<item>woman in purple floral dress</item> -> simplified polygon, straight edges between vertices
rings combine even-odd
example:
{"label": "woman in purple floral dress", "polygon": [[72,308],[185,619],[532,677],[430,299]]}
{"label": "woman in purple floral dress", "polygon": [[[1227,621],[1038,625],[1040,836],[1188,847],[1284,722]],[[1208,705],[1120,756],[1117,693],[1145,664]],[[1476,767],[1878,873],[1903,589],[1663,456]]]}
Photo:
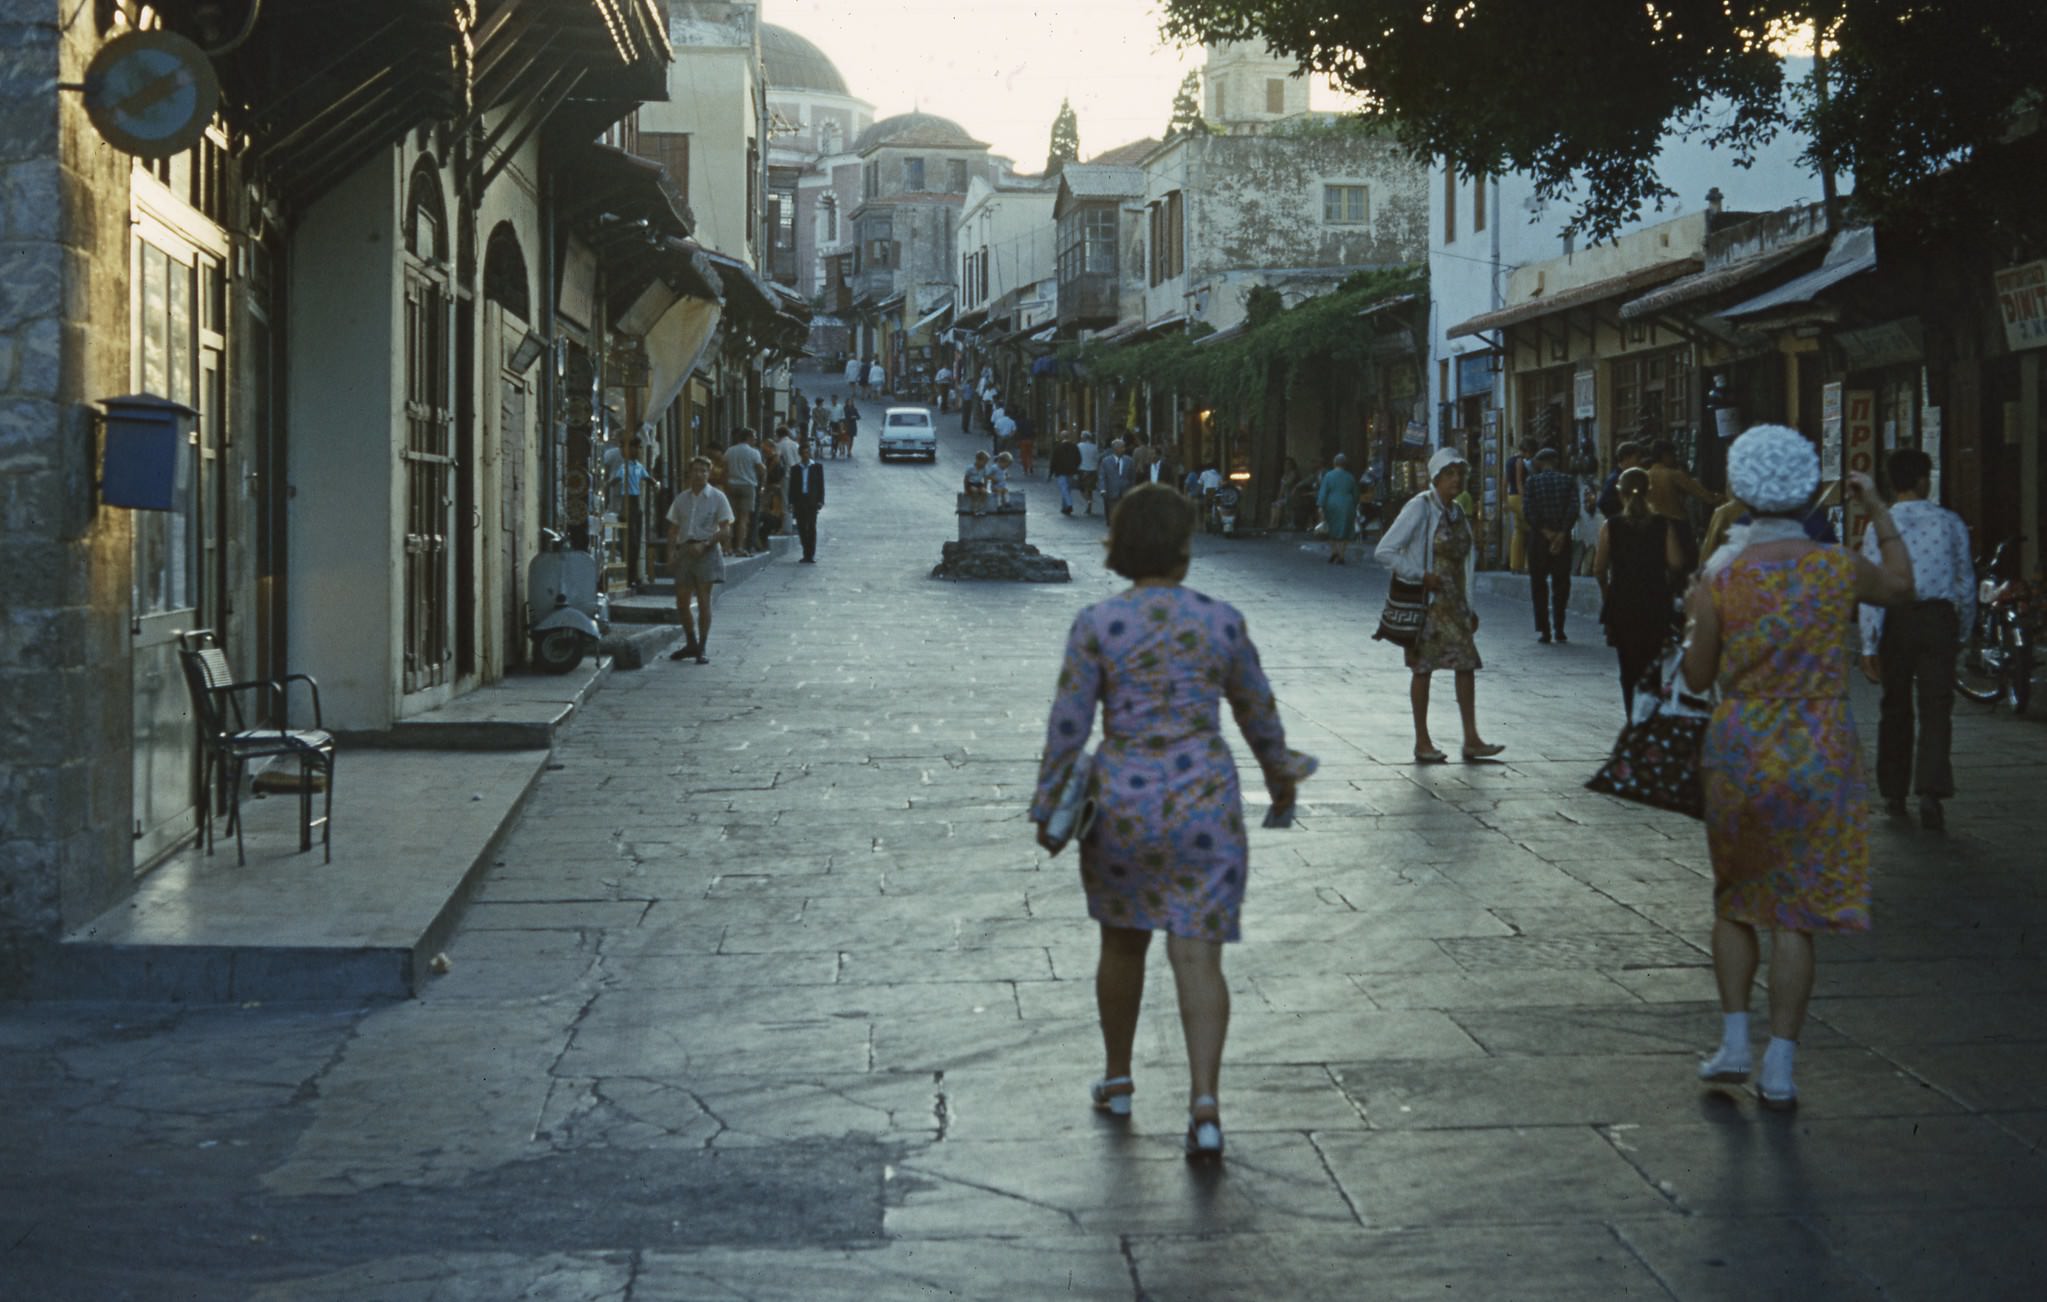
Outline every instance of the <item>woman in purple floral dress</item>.
{"label": "woman in purple floral dress", "polygon": [[1080,845],[1081,875],[1090,914],[1101,926],[1102,948],[1095,981],[1108,1069],[1091,1090],[1096,1106],[1116,1116],[1130,1115],[1131,1056],[1152,930],[1166,930],[1187,1044],[1191,1082],[1189,1156],[1219,1157],[1222,1146],[1216,1094],[1230,1001],[1221,971],[1221,945],[1237,939],[1247,866],[1247,842],[1234,757],[1220,732],[1218,703],[1225,696],[1263,772],[1276,811],[1291,810],[1298,781],[1314,770],[1314,760],[1287,748],[1271,690],[1239,612],[1183,585],[1197,516],[1194,505],[1172,487],[1146,484],[1128,495],[1115,511],[1108,545],[1110,567],[1133,581],[1132,589],[1082,610],[1071,628],[1030,818],[1043,829],[1063,774],[1087,742],[1100,702],[1105,732],[1094,763],[1098,817]]}

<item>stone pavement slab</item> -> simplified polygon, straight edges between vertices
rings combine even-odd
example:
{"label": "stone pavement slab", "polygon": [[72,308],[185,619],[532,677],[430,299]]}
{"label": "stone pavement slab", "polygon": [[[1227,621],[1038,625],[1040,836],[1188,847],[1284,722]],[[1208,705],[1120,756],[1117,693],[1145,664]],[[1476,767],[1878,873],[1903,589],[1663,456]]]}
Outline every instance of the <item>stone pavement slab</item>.
{"label": "stone pavement slab", "polygon": [[1183,1162],[1185,1065],[1169,964],[1155,945],[1136,1047],[1136,1115],[1107,1123],[1084,1100],[1101,1060],[1092,989],[1096,949],[1069,857],[1046,859],[1023,822],[1060,645],[1076,608],[1119,587],[1102,569],[1098,517],[1034,520],[1034,541],[1073,567],[1067,587],[931,581],[967,440],[946,433],[939,466],[839,464],[817,566],[766,566],[719,604],[710,662],[618,674],[577,710],[447,947],[454,966],[405,1004],[196,1008],[68,1004],[0,1010],[0,1242],[0,1297],[801,1298],[2030,1298],[2038,1293],[2047,1192],[2039,847],[2047,730],[1964,706],[1957,714],[1959,796],[1945,837],[1875,825],[1876,932],[1821,942],[1819,990],[1800,1059],[1801,1111],[1766,1115],[1746,1088],[1699,1088],[1693,1064],[1718,1031],[1707,949],[1711,875],[1699,825],[1584,791],[1619,721],[1611,652],[1590,642],[1538,648],[1514,602],[1482,598],[1480,715],[1504,762],[1414,767],[1399,657],[1368,639],[1385,581],[1371,566],[1328,567],[1284,541],[1198,539],[1194,583],[1239,605],[1259,641],[1292,737],[1324,760],[1292,831],[1255,831],[1243,939],[1225,958],[1235,1012],[1222,1083],[1230,1155],[1219,1171]]}

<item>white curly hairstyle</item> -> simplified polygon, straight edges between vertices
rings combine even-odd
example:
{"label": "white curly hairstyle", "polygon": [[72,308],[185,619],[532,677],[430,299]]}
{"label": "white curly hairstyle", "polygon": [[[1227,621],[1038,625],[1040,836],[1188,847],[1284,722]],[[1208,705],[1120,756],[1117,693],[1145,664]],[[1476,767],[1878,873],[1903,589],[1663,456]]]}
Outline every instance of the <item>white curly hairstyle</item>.
{"label": "white curly hairstyle", "polygon": [[1809,503],[1819,488],[1820,468],[1818,453],[1811,441],[1795,429],[1784,425],[1766,424],[1751,427],[1735,440],[1728,453],[1727,470],[1729,487],[1734,496],[1758,514],[1785,514],[1795,512]]}

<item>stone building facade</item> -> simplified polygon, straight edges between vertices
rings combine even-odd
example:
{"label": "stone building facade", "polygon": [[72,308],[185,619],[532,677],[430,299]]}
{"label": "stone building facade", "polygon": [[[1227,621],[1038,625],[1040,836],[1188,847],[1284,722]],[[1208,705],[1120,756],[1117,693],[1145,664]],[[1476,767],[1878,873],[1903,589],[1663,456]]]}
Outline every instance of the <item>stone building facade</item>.
{"label": "stone building facade", "polygon": [[[634,106],[659,93],[671,51],[654,8],[507,0],[483,7],[504,21],[469,30],[477,5],[376,2],[311,10],[228,47],[218,7],[190,0],[0,1],[0,540],[13,550],[0,623],[0,992],[31,986],[62,938],[113,907],[200,827],[201,736],[179,657],[187,634],[210,630],[240,682],[309,672],[320,680],[326,728],[369,738],[503,676],[525,658],[524,567],[543,523],[589,531],[588,468],[594,463],[592,404],[567,391],[579,349],[588,395],[601,391],[614,326],[605,291],[629,302],[664,274],[718,299],[685,246],[686,219],[653,169],[598,141],[624,142]],[[100,136],[76,88],[108,43],[151,28],[188,39],[221,84],[221,111],[195,146],[167,158],[132,158]],[[141,392],[196,412],[167,510],[130,509],[102,502],[103,402]],[[394,67],[369,38],[394,27],[423,57]],[[545,232],[554,230],[579,266],[555,286]],[[571,40],[524,20],[543,3]],[[606,233],[631,222],[654,238],[608,243]],[[546,93],[564,77],[579,86],[568,99]],[[285,723],[265,707],[250,724]],[[499,70],[479,93],[476,68]]]}
{"label": "stone building facade", "polygon": [[131,874],[129,809],[132,792],[128,558],[133,542],[131,514],[97,506],[97,425],[92,400],[128,392],[127,204],[106,202],[105,195],[125,195],[131,162],[101,142],[75,101],[52,90],[58,83],[78,83],[102,39],[90,6],[60,5],[54,0],[0,0],[0,309],[0,540],[9,556],[0,632],[0,990],[23,977],[31,938],[51,936],[98,913],[121,898]]}

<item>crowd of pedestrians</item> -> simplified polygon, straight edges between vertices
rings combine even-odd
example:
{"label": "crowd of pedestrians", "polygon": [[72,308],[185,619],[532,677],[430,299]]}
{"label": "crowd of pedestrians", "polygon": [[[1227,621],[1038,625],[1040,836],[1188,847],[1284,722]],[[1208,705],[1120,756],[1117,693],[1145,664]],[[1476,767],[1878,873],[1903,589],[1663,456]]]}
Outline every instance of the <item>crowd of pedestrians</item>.
{"label": "crowd of pedestrians", "polygon": [[[1722,503],[1674,464],[1668,444],[1629,445],[1597,492],[1560,468],[1556,450],[1526,445],[1510,476],[1506,507],[1530,581],[1539,642],[1564,643],[1573,544],[1586,538],[1631,717],[1637,691],[1657,691],[1666,648],[1685,689],[1717,695],[1696,761],[1713,876],[1711,950],[1722,1015],[1720,1045],[1697,1069],[1705,1083],[1745,1082],[1757,1072],[1748,1027],[1749,992],[1760,962],[1760,930],[1771,931],[1769,1039],[1761,1058],[1757,1095],[1766,1108],[1796,1106],[1795,1054],[1814,980],[1814,935],[1865,932],[1870,925],[1867,787],[1847,695],[1850,632],[1860,608],[1865,671],[1885,684],[1878,781],[1893,814],[1915,787],[1927,826],[1940,827],[1939,801],[1952,792],[1946,725],[1954,644],[1973,578],[1961,522],[1927,501],[1929,464],[1917,453],[1894,456],[1888,470],[1900,502],[1894,516],[1865,475],[1850,475],[1844,490],[1871,523],[1860,548],[1841,546],[1814,528],[1826,496],[1813,443],[1788,427],[1759,426],[1733,442],[1727,462],[1733,510],[1718,545],[1705,549],[1685,519],[1686,499]],[[1030,816],[1048,850],[1064,846],[1046,827],[1076,773],[1089,773],[1091,823],[1077,838],[1083,894],[1101,933],[1095,992],[1104,1045],[1104,1073],[1087,1088],[1093,1107],[1118,1118],[1133,1111],[1132,1043],[1151,932],[1165,930],[1189,1061],[1187,1154],[1221,1157],[1220,1066],[1230,1013],[1220,948],[1238,938],[1249,854],[1235,766],[1219,730],[1219,705],[1227,699],[1263,774],[1272,805],[1267,825],[1286,826],[1314,760],[1287,748],[1271,689],[1241,613],[1186,584],[1200,508],[1140,446],[1128,491],[1109,504],[1108,564],[1132,586],[1079,612],[1067,637]],[[1407,650],[1417,763],[1446,762],[1429,729],[1430,682],[1437,669],[1454,675],[1466,761],[1500,755],[1476,725],[1477,613],[1471,602],[1478,542],[1464,456],[1443,447],[1428,462],[1428,485],[1404,505],[1377,544],[1376,559],[1427,595],[1421,630]],[[1341,456],[1312,485],[1340,564],[1356,509]],[[1049,460],[1069,515],[1080,472],[1079,445],[1063,432]],[[1091,767],[1080,763],[1100,712],[1103,724]],[[1278,499],[1287,505],[1307,480],[1297,476]]]}

